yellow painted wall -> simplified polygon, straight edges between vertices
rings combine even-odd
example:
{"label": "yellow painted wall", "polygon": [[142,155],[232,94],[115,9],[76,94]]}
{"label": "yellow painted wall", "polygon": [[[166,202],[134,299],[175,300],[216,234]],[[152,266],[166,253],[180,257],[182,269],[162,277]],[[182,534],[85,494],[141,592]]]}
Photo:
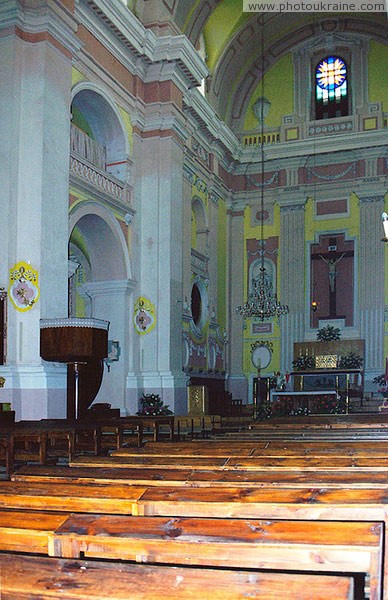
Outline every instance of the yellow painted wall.
{"label": "yellow painted wall", "polygon": [[265,122],[265,127],[279,127],[281,124],[282,116],[293,112],[294,108],[293,101],[293,80],[294,74],[292,60],[292,56],[289,54],[280,59],[275,65],[268,70],[264,77],[264,87],[260,81],[250,100],[245,119],[244,126],[244,130],[259,129],[259,123],[253,111],[253,106],[259,97],[265,96],[271,103],[271,108]]}
{"label": "yellow painted wall", "polygon": [[368,62],[369,84],[368,89],[370,102],[381,102],[383,111],[388,111],[388,87],[387,83],[388,65],[388,51],[383,45],[371,40],[368,58]]}
{"label": "yellow painted wall", "polygon": [[226,44],[235,31],[243,25],[251,16],[249,13],[242,13],[242,1],[230,0],[225,0],[219,3],[208,19],[203,30],[207,57],[207,64],[210,70],[213,70],[224,49]]}

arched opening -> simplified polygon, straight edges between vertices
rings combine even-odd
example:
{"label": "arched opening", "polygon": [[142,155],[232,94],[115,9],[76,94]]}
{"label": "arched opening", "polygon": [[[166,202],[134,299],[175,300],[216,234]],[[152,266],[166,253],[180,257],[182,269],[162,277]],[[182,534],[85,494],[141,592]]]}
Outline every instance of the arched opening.
{"label": "arched opening", "polygon": [[128,154],[126,136],[121,122],[114,108],[103,96],[92,89],[87,88],[81,90],[75,94],[71,106],[72,125],[71,130],[71,150],[76,153],[96,167],[109,173],[121,181],[126,181],[128,177],[128,166],[127,162]]}

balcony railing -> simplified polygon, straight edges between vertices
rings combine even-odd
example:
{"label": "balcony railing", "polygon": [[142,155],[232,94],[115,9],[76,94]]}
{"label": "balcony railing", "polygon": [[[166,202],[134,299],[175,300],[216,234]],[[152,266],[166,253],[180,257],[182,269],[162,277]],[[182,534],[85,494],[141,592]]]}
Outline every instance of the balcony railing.
{"label": "balcony railing", "polygon": [[88,162],[97,167],[105,170],[106,166],[106,148],[88,135],[78,127],[73,124],[71,126],[71,136],[70,138],[71,150],[77,153],[82,158],[86,159]]}

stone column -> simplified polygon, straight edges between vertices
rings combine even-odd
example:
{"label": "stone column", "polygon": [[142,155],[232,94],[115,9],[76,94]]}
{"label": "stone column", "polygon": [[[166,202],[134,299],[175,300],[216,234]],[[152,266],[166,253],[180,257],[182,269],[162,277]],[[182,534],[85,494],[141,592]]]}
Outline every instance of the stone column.
{"label": "stone column", "polygon": [[388,248],[381,241],[383,234],[381,215],[384,210],[384,197],[379,195],[360,197],[360,227],[358,276],[355,280],[359,282],[358,296],[359,300],[359,315],[360,337],[365,340],[365,364],[366,378],[372,379],[376,375],[381,373],[384,369],[384,291],[385,269],[385,254]]}
{"label": "stone column", "polygon": [[279,242],[280,250],[280,294],[279,301],[289,306],[289,314],[282,317],[280,322],[281,332],[281,361],[280,368],[283,373],[292,370],[293,350],[294,341],[304,340],[305,330],[305,254],[304,211],[305,201],[284,205],[280,206],[280,238]]}
{"label": "stone column", "polygon": [[39,275],[40,297],[30,310],[20,313],[10,302],[8,309],[8,364],[0,369],[6,378],[5,400],[10,401],[18,419],[29,419],[66,416],[66,368],[40,361],[40,318],[67,317],[68,253],[68,178],[70,121],[69,117],[72,56],[79,48],[75,35],[75,24],[68,12],[63,10],[59,4],[44,0],[32,4],[10,0],[0,7],[0,28],[4,27],[0,40],[0,78],[2,82],[0,90],[0,129],[2,133],[2,158],[0,165],[1,205],[0,234],[4,255],[0,270],[0,285],[9,285],[9,268],[21,261],[29,262]]}

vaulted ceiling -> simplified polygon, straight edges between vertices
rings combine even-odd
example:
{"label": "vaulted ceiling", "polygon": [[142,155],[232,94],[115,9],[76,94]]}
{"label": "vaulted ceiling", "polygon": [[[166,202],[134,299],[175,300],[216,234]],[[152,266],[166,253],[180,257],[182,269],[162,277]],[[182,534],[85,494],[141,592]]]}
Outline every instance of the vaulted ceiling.
{"label": "vaulted ceiling", "polygon": [[[160,9],[161,5],[177,32],[183,32],[198,50],[202,51],[210,73],[206,83],[206,96],[216,112],[237,134],[241,131],[249,102],[261,79],[262,69],[266,72],[280,59],[291,52],[301,50],[314,39],[321,38],[323,46],[330,51],[330,46],[344,34],[356,37],[367,37],[386,45],[388,37],[387,18],[386,13],[268,13],[243,13],[241,0],[138,0],[137,7],[148,5],[148,14],[161,15]],[[153,12],[150,8],[152,3],[156,3]],[[137,13],[141,20],[141,10]],[[159,13],[155,10],[158,4]]]}

